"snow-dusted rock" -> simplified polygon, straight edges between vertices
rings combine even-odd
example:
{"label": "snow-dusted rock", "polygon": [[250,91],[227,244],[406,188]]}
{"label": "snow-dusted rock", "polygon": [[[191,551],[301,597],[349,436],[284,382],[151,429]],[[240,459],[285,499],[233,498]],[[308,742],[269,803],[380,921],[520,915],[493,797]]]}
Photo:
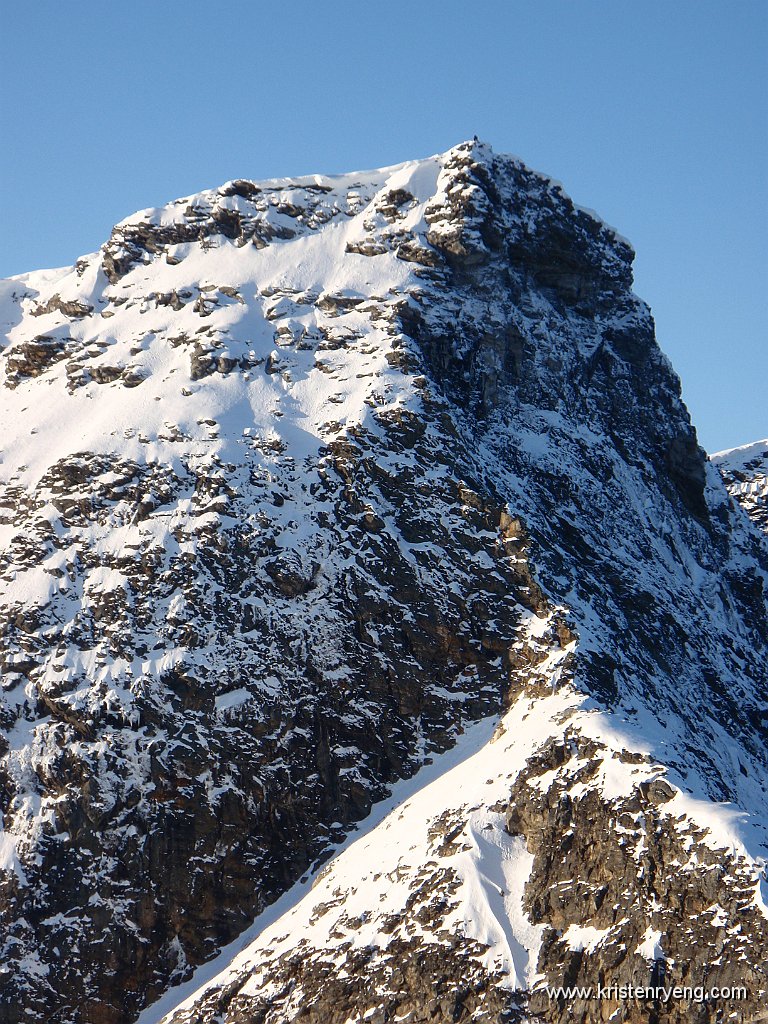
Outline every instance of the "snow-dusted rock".
{"label": "snow-dusted rock", "polygon": [[720,452],[712,456],[712,460],[721,472],[731,494],[742,506],[749,516],[764,532],[768,533],[768,438],[742,447]]}
{"label": "snow-dusted rock", "polygon": [[[100,251],[69,267],[0,282],[2,641],[0,897],[0,1020],[91,1024],[155,1021],[181,999],[170,991],[260,916],[250,950],[179,1012],[178,1021],[362,1021],[565,1019],[566,1007],[541,995],[541,985],[661,977],[680,983],[749,984],[745,1013],[764,999],[765,925],[757,890],[768,826],[766,549],[699,448],[673,372],[657,346],[649,309],[631,292],[631,247],[592,214],[574,207],[557,184],[479,143],[378,172],[255,183],[242,180],[126,219]],[[330,866],[311,894],[305,890],[346,834],[407,778],[418,812],[397,807]],[[674,1004],[669,1021],[709,1021],[690,1005]],[[600,1002],[584,1002],[577,1020],[599,1020]],[[467,760],[446,774],[460,738]]]}

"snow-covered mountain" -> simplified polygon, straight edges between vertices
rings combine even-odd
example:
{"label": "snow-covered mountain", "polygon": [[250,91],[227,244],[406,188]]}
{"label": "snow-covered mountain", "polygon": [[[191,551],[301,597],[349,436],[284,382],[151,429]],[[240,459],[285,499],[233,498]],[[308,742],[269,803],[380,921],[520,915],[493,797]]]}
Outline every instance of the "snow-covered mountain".
{"label": "snow-covered mountain", "polygon": [[730,492],[742,506],[748,515],[764,532],[768,533],[768,438],[740,447],[720,452],[712,456],[712,460],[720,471]]}
{"label": "snow-covered mountain", "polygon": [[[365,1021],[625,1020],[755,1020],[768,991],[768,915],[760,886],[768,842],[767,545],[698,446],[674,373],[656,343],[649,308],[631,292],[631,246],[590,212],[575,207],[556,183],[474,141],[436,157],[378,171],[257,183],[240,180],[122,221],[100,251],[66,268],[0,282],[2,433],[2,768],[0,1021],[117,1024],[140,1021],[342,1024]],[[547,985],[648,984],[747,988],[747,995],[706,1003],[685,996],[628,1005],[617,996],[548,996]]]}

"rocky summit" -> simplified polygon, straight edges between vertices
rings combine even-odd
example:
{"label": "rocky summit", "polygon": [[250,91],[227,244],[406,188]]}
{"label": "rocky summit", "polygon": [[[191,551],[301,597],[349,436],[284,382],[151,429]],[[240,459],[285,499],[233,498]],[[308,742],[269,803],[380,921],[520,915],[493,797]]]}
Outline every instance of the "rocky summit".
{"label": "rocky summit", "polygon": [[438,156],[372,172],[227,184],[123,220],[100,250],[69,267],[0,281],[0,629],[0,945],[1,1024],[387,1024],[596,1024],[601,1021],[706,1024],[768,1020],[768,751],[766,443],[707,460],[680,397],[680,382],[656,343],[650,310],[632,291],[632,247],[594,214],[575,206],[557,183],[474,140]]}

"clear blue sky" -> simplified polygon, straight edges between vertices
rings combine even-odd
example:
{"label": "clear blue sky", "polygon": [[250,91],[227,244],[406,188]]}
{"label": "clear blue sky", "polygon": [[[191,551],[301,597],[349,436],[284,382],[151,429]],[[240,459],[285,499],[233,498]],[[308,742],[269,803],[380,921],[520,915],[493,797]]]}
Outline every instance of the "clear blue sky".
{"label": "clear blue sky", "polygon": [[712,451],[768,435],[766,324],[768,320],[768,5],[765,0],[415,0],[265,3],[133,0],[129,3],[36,1],[4,4],[0,17],[0,276],[65,264],[101,245],[113,223],[132,212],[227,180],[375,167],[441,151],[474,134],[561,180],[576,202],[594,208],[633,242],[637,250],[636,289],[654,309],[660,343],[676,365],[703,445]]}

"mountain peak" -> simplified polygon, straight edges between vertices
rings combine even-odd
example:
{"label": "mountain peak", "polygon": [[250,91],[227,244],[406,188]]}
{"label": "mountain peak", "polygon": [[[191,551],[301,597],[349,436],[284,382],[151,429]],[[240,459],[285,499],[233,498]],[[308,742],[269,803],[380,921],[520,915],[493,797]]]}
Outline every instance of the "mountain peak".
{"label": "mountain peak", "polygon": [[[61,440],[89,420],[94,428],[83,436],[84,446],[99,448],[134,427],[138,407],[146,430],[158,436],[168,420],[192,438],[211,440],[196,421],[223,413],[226,405],[243,403],[266,366],[284,382],[313,374],[312,410],[338,405],[332,423],[362,422],[376,375],[353,378],[372,382],[338,387],[338,380],[312,371],[318,350],[345,348],[342,337],[363,331],[373,347],[368,358],[385,362],[398,334],[392,325],[405,307],[417,310],[427,281],[444,281],[456,264],[481,264],[492,259],[502,242],[522,258],[535,249],[539,279],[572,304],[598,284],[612,295],[630,282],[631,251],[598,221],[578,211],[557,187],[511,158],[496,158],[487,145],[468,141],[440,155],[371,172],[254,182],[238,180],[155,209],[141,211],[121,222],[98,253],[79,260],[73,269],[29,275],[9,284],[8,337],[3,365],[9,431],[13,430],[31,382],[43,376],[51,389],[70,398],[49,409]],[[105,431],[89,404],[107,387],[114,430]],[[309,411],[304,425],[319,439],[327,437],[329,417]],[[199,391],[204,407],[189,417],[191,403],[182,400]],[[17,465],[31,466],[34,461],[19,442]],[[250,387],[238,394],[231,383],[234,376]],[[567,236],[573,245],[567,254],[561,249]],[[290,386],[297,400],[303,389]]]}
{"label": "mountain peak", "polygon": [[[674,984],[748,985],[748,1012],[761,1006],[768,941],[759,880],[768,845],[767,549],[701,448],[646,305],[631,292],[632,247],[549,179],[473,140],[437,156],[364,173],[229,183],[124,219],[100,249],[69,267],[0,282],[0,436],[2,667],[0,709],[2,1008],[64,1024],[127,1024],[184,980],[253,924],[255,947],[173,1019],[337,1023],[363,1019],[523,1020],[529,1012],[559,1024],[569,1009],[545,998],[539,985],[662,977]],[[357,827],[365,831],[364,857],[386,873],[360,872],[360,849],[329,863]],[[397,806],[366,816],[409,779],[416,812]],[[689,1024],[681,1003],[669,1022]],[[599,1004],[578,1009],[591,1024]]]}

